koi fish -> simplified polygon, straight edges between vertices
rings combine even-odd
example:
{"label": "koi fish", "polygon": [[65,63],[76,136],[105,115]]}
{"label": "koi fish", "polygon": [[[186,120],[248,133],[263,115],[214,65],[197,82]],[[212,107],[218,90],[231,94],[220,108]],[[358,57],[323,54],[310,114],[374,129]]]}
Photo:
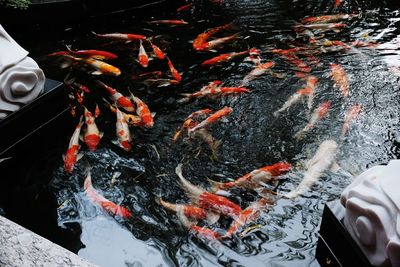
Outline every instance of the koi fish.
{"label": "koi fish", "polygon": [[107,91],[110,95],[113,101],[114,102],[120,107],[129,112],[134,112],[135,110],[135,108],[133,104],[128,98],[124,96],[115,89],[109,86],[98,80],[96,80],[96,83],[103,88],[107,90]]}
{"label": "koi fish", "polygon": [[[212,156],[213,158],[217,158],[218,150],[221,144],[221,140],[216,140],[205,128],[197,130],[194,134],[194,137],[198,137],[209,146],[212,152]],[[196,124],[192,125],[194,126],[190,125],[188,128],[188,129],[192,128],[196,126]]]}
{"label": "koi fish", "polygon": [[[218,215],[214,213],[208,212],[204,209],[193,205],[181,204],[174,204],[163,201],[160,197],[159,201],[162,206],[167,209],[176,212],[178,216],[181,216],[182,214],[188,218],[192,219],[196,221],[201,220],[206,220],[211,224],[215,223],[219,219],[219,215]],[[180,220],[182,221],[181,217]]]}
{"label": "koi fish", "polygon": [[230,29],[233,27],[233,24],[231,23],[213,28],[211,28],[202,33],[201,33],[197,36],[193,42],[193,48],[197,51],[201,51],[207,49],[207,45],[206,43],[209,38],[222,31]]}
{"label": "koi fish", "polygon": [[170,70],[172,76],[176,81],[181,82],[182,78],[180,74],[176,69],[169,58],[167,58],[168,62],[168,66]]}
{"label": "koi fish", "polygon": [[266,183],[274,181],[278,178],[277,177],[289,171],[292,166],[288,163],[284,162],[280,162],[269,166],[265,166],[261,168],[254,170],[247,174],[231,182],[222,183],[210,180],[212,187],[212,191],[215,192],[221,189],[228,189],[234,187],[241,187],[245,188],[254,189],[260,186],[260,183]]}
{"label": "koi fish", "polygon": [[193,128],[189,129],[189,134],[190,134],[213,123],[214,123],[222,118],[226,117],[227,116],[231,113],[232,113],[233,109],[229,107],[225,107],[221,109],[212,114]]}
{"label": "koi fish", "polygon": [[205,42],[202,47],[201,51],[209,51],[224,44],[235,40],[239,37],[240,37],[240,33],[238,33],[228,36],[219,38],[209,41]]}
{"label": "koi fish", "polygon": [[304,136],[304,134],[314,128],[316,123],[325,117],[328,112],[330,107],[331,107],[331,103],[330,101],[326,101],[319,105],[319,107],[315,109],[308,124],[301,130],[295,134],[295,138],[300,139]]}
{"label": "koi fish", "polygon": [[100,60],[110,60],[118,58],[116,54],[105,51],[99,50],[80,50],[74,51],[69,49],[69,51],[60,51],[49,54],[46,56],[61,56],[70,55],[78,57],[88,57]]}
{"label": "koi fish", "polygon": [[242,211],[242,209],[236,204],[227,199],[227,198],[210,193],[203,189],[199,187],[194,185],[185,179],[182,174],[182,164],[178,164],[175,171],[179,178],[182,186],[194,203],[198,204],[201,208],[208,209],[213,211],[224,215],[229,216],[235,219],[239,216]]}
{"label": "koi fish", "polygon": [[88,147],[90,151],[92,151],[96,150],[97,146],[99,143],[103,135],[104,134],[100,133],[95,122],[95,118],[94,117],[90,111],[89,112],[85,106],[84,109],[85,122],[87,126],[86,132],[84,134],[84,141]]}
{"label": "koi fish", "polygon": [[306,24],[325,23],[331,23],[340,21],[344,20],[357,16],[357,14],[334,14],[332,15],[325,15],[313,17],[308,17],[301,20],[301,24]]}
{"label": "koi fish", "polygon": [[216,240],[222,237],[221,236],[219,233],[218,233],[210,229],[203,227],[202,227],[195,225],[191,225],[190,227],[190,231],[191,230],[198,235],[205,238],[209,240]]}
{"label": "koi fish", "polygon": [[98,37],[103,38],[116,40],[129,41],[138,40],[142,40],[146,39],[146,36],[138,34],[122,33],[112,33],[102,34],[98,34],[92,31],[93,34]]}
{"label": "koi fish", "polygon": [[153,117],[148,107],[142,100],[135,96],[131,93],[131,97],[132,99],[135,103],[137,107],[136,112],[137,114],[142,120],[144,127],[148,128],[152,128],[154,124]]}
{"label": "koi fish", "polygon": [[177,12],[181,12],[186,11],[192,8],[193,6],[193,5],[191,2],[190,4],[184,5],[177,8]]}
{"label": "koi fish", "polygon": [[346,135],[349,130],[350,126],[350,122],[357,118],[361,112],[362,110],[362,106],[359,104],[358,104],[351,106],[347,111],[347,112],[345,116],[344,122],[342,130],[342,138]]}
{"label": "koi fish", "polygon": [[141,66],[146,68],[147,66],[148,68],[148,63],[149,61],[148,56],[143,46],[142,41],[143,40],[140,40],[140,44],[139,51],[138,60]]}
{"label": "koi fish", "polygon": [[340,90],[343,97],[347,97],[349,94],[349,84],[348,79],[346,73],[343,68],[343,67],[338,64],[331,63],[330,67],[331,69],[331,76],[335,83],[335,84]]}
{"label": "koi fish", "polygon": [[315,88],[317,83],[318,83],[318,79],[314,76],[309,76],[307,79],[307,84],[305,88],[299,89],[296,93],[289,97],[289,99],[285,102],[281,108],[272,114],[276,117],[282,112],[289,109],[292,105],[300,101],[303,97],[308,96],[309,96],[308,106],[311,108],[313,95],[314,95]]}
{"label": "koi fish", "polygon": [[[136,115],[130,114],[126,114],[126,113],[119,110],[119,112],[121,112],[126,122],[131,126],[143,126],[143,123],[140,117]],[[109,107],[110,111],[116,114],[117,112],[117,108],[112,105],[106,100],[103,97],[103,100],[108,107]]]}
{"label": "koi fish", "polygon": [[201,63],[202,66],[211,66],[223,63],[224,62],[226,62],[238,57],[248,55],[249,53],[249,51],[245,51],[241,52],[237,52],[222,54],[220,55],[204,61],[204,62]]}
{"label": "koi fish", "polygon": [[132,141],[128,124],[122,112],[117,108],[116,109],[116,113],[117,117],[116,124],[116,132],[118,139],[118,143],[121,148],[128,152],[132,150],[131,140]]}
{"label": "koi fish", "polygon": [[100,116],[101,112],[99,108],[98,104],[96,104],[95,111],[95,116],[94,114],[95,118],[98,118]]}
{"label": "koi fish", "polygon": [[[145,85],[150,87],[151,86],[164,87],[172,85],[176,85],[180,83],[180,81],[173,79],[148,79],[143,82]],[[178,74],[179,76],[179,73]]]}
{"label": "koi fish", "polygon": [[174,134],[173,141],[175,142],[181,135],[183,131],[183,130],[192,128],[198,124],[198,123],[193,120],[194,119],[196,119],[202,116],[205,116],[212,112],[212,110],[210,109],[201,109],[203,110],[199,110],[192,113],[185,119],[183,124],[181,128]]}
{"label": "koi fish", "polygon": [[181,19],[182,20],[157,20],[149,21],[146,23],[151,24],[163,24],[175,26],[180,25],[185,25],[189,24],[189,23]]}
{"label": "koi fish", "polygon": [[82,156],[82,154],[78,154],[80,146],[79,143],[79,139],[80,133],[83,123],[83,118],[81,115],[78,125],[77,125],[73,134],[70,140],[68,148],[66,152],[63,156],[64,164],[64,168],[67,173],[72,173],[73,170],[76,163]]}
{"label": "koi fish", "polygon": [[[211,113],[213,111],[210,109],[202,109],[197,111],[196,111],[190,114],[187,118],[188,119],[198,118],[198,117],[207,115]],[[213,81],[215,82],[211,82],[214,83],[218,81]]]}
{"label": "koi fish", "polygon": [[[73,61],[73,62],[77,62],[87,66],[95,70],[90,73],[93,75],[101,75],[101,74],[113,76],[119,76],[121,73],[120,69],[116,67],[102,61],[91,58],[82,58],[74,57],[69,55],[65,55],[64,57],[69,59]],[[62,66],[68,66],[68,64],[67,64]]]}
{"label": "koi fish", "polygon": [[300,24],[295,26],[294,29],[297,32],[305,29],[309,29],[322,31],[326,31],[331,30],[335,32],[340,32],[341,29],[347,27],[347,24],[341,23],[318,23],[314,24],[305,24],[307,25]]}
{"label": "koi fish", "polygon": [[200,91],[190,94],[181,94],[185,97],[179,100],[178,99],[178,103],[185,103],[189,101],[194,98],[213,97],[224,95],[238,94],[243,93],[250,93],[250,90],[246,88],[242,87],[224,87],[212,86],[208,86],[208,88],[200,90]]}
{"label": "koi fish", "polygon": [[126,219],[130,218],[133,216],[131,212],[127,209],[118,205],[99,194],[92,184],[90,171],[89,172],[84,182],[84,186],[85,192],[89,199],[96,204],[100,206],[109,213],[114,216],[119,216]]}
{"label": "koi fish", "polygon": [[157,46],[155,45],[150,41],[150,44],[156,57],[161,60],[164,60],[165,59],[165,55],[163,51]]}
{"label": "koi fish", "polygon": [[260,198],[260,199],[250,204],[247,208],[243,210],[238,219],[233,221],[225,234],[222,238],[226,238],[231,236],[236,233],[239,229],[241,227],[251,222],[255,221],[258,217],[261,211],[261,210],[266,208],[266,206],[271,206],[273,203],[269,200],[264,198]]}
{"label": "koi fish", "polygon": [[254,48],[251,48],[249,51],[249,57],[252,62],[256,65],[262,64],[261,63],[261,56],[260,58],[261,53],[258,49]]}
{"label": "koi fish", "polygon": [[293,198],[303,194],[305,192],[315,183],[325,170],[331,167],[338,168],[334,160],[337,150],[338,146],[336,142],[332,140],[326,140],[321,143],[316,152],[313,158],[308,161],[306,165],[307,170],[304,174],[304,177],[302,181],[298,186],[298,187],[285,195],[286,198]]}
{"label": "koi fish", "polygon": [[340,6],[342,2],[342,0],[335,0],[334,7],[336,8]]}
{"label": "koi fish", "polygon": [[274,62],[265,62],[267,63],[260,64],[255,67],[250,73],[245,76],[240,85],[241,86],[247,85],[249,81],[253,80],[261,76],[267,72],[270,71],[270,67],[271,68],[275,65]]}

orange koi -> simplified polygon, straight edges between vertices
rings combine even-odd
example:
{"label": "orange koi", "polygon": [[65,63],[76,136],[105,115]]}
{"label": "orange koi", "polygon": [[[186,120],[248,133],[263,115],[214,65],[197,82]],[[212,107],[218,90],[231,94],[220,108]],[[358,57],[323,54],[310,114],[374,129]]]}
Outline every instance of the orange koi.
{"label": "orange koi", "polygon": [[131,218],[133,215],[129,210],[125,208],[118,205],[99,194],[92,184],[90,171],[89,172],[84,182],[84,189],[86,194],[91,201],[96,204],[102,207],[102,208],[113,216],[119,216],[126,219]]}
{"label": "orange koi", "polygon": [[265,62],[267,63],[260,64],[255,67],[250,73],[245,76],[240,85],[241,86],[247,85],[249,81],[253,80],[261,76],[271,70],[269,69],[271,68],[275,65],[274,62]]}
{"label": "orange koi", "polygon": [[168,66],[170,70],[172,76],[176,81],[181,82],[182,78],[180,74],[176,69],[169,58],[167,58],[168,62]]}
{"label": "orange koi", "polygon": [[348,19],[354,17],[358,15],[356,14],[335,14],[331,15],[325,15],[313,17],[309,17],[305,18],[301,21],[301,24],[306,24],[325,23],[330,23]]}
{"label": "orange koi", "polygon": [[235,219],[239,216],[242,211],[242,209],[236,204],[224,197],[220,196],[210,193],[203,189],[199,187],[194,185],[185,179],[182,174],[182,166],[180,163],[175,170],[180,180],[181,185],[182,185],[184,190],[188,193],[188,195],[192,200],[195,203],[199,205],[200,208],[209,209],[213,211],[224,215],[229,216]]}
{"label": "orange koi", "polygon": [[156,57],[161,60],[164,60],[166,56],[165,55],[163,51],[157,46],[155,45],[150,41],[150,44]]}
{"label": "orange koi", "polygon": [[342,2],[342,0],[335,0],[334,7],[336,8],[340,6]]}
{"label": "orange koi", "polygon": [[241,177],[236,179],[235,181],[223,183],[210,180],[212,184],[212,191],[215,192],[221,189],[228,189],[234,187],[241,187],[245,188],[254,189],[260,187],[260,183],[266,183],[271,182],[277,180],[278,176],[282,175],[290,170],[291,166],[289,163],[284,162],[280,162],[269,166],[265,166],[261,168],[254,170],[247,174]]}
{"label": "orange koi", "polygon": [[79,143],[79,137],[82,125],[83,125],[83,118],[81,115],[78,125],[77,125],[73,134],[70,140],[68,148],[66,152],[63,156],[64,164],[64,168],[67,173],[72,173],[73,170],[76,163],[82,156],[82,154],[78,154],[80,146]]}
{"label": "orange koi", "polygon": [[207,48],[207,44],[206,43],[209,38],[222,31],[230,29],[233,27],[233,24],[231,23],[213,28],[211,28],[202,33],[197,36],[193,42],[193,48],[198,51],[201,51]]}
{"label": "orange koi", "polygon": [[342,138],[347,134],[350,128],[350,122],[356,119],[362,111],[362,106],[359,104],[358,104],[351,106],[347,111],[347,112],[345,116],[344,122],[342,130]]}
{"label": "orange koi", "polygon": [[180,25],[188,25],[189,23],[181,19],[182,20],[156,20],[146,22],[149,24],[163,24],[175,26]]}
{"label": "orange koi", "polygon": [[139,51],[138,60],[141,66],[146,68],[147,66],[148,68],[148,63],[149,61],[148,56],[143,46],[142,41],[143,40],[140,40],[140,44]]}
{"label": "orange koi", "polygon": [[304,128],[295,134],[295,138],[300,139],[304,136],[304,134],[314,128],[316,123],[322,119],[326,116],[331,106],[331,102],[329,101],[325,101],[327,102],[324,102],[317,107],[313,113],[309,122]]}
{"label": "orange koi", "polygon": [[117,108],[116,109],[116,113],[117,117],[116,124],[116,132],[118,139],[118,143],[121,148],[128,152],[132,151],[132,147],[131,143],[132,141],[128,124],[122,112]]}
{"label": "orange koi", "polygon": [[220,55],[207,60],[201,63],[202,66],[211,66],[219,64],[225,62],[229,61],[237,57],[244,56],[249,54],[249,51],[244,51],[242,52],[237,52],[222,54]]}
{"label": "orange koi", "polygon": [[116,40],[129,41],[138,40],[142,40],[146,39],[146,36],[138,34],[122,33],[114,33],[102,34],[98,34],[94,32],[91,32],[98,37]]}
{"label": "orange koi", "polygon": [[226,117],[227,116],[232,113],[233,109],[229,107],[225,107],[221,109],[212,114],[193,128],[189,129],[189,134],[191,134],[195,131],[210,125],[210,124],[214,123],[222,118]]}
{"label": "orange koi", "polygon": [[137,107],[136,112],[137,114],[142,120],[144,127],[148,128],[152,128],[154,124],[153,117],[148,107],[142,100],[135,96],[131,93],[131,97],[132,99],[135,103]]}
{"label": "orange koi", "polygon": [[181,12],[186,11],[192,8],[193,6],[193,5],[191,2],[190,4],[184,5],[177,8],[177,12]]}
{"label": "orange koi", "polygon": [[335,83],[335,87],[336,85],[340,90],[343,97],[347,97],[349,94],[349,84],[348,80],[347,75],[343,67],[338,64],[331,63],[330,67],[331,69],[331,76]]}
{"label": "orange koi", "polygon": [[107,90],[107,91],[110,95],[113,101],[114,102],[120,107],[129,112],[134,112],[135,110],[135,108],[133,104],[128,98],[124,96],[115,89],[109,86],[98,80],[96,80],[96,83],[103,88]]}
{"label": "orange koi", "polygon": [[98,118],[100,116],[101,112],[99,108],[98,104],[96,104],[95,113],[95,118]]}
{"label": "orange koi", "polygon": [[92,151],[96,150],[97,146],[98,145],[103,134],[99,132],[98,128],[95,122],[95,118],[94,117],[90,111],[88,111],[86,107],[84,107],[84,111],[85,121],[87,127],[86,131],[84,135],[84,141],[88,147],[90,151]]}

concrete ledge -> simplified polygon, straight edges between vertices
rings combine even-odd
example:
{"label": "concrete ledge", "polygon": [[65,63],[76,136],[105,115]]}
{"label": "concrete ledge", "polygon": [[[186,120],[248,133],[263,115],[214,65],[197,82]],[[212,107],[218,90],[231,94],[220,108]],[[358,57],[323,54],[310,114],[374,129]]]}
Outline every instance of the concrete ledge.
{"label": "concrete ledge", "polygon": [[42,237],[24,228],[1,216],[0,217],[0,266],[21,267],[34,267],[38,266],[53,267],[63,266],[74,267],[95,267],[96,265],[90,263],[73,253]]}

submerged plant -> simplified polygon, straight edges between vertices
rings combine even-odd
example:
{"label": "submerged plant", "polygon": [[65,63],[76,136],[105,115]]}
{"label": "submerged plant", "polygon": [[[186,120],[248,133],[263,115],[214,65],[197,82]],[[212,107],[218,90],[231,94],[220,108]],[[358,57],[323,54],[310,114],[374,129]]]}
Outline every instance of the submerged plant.
{"label": "submerged plant", "polygon": [[31,2],[30,0],[0,0],[0,6],[4,6],[13,8],[18,9],[27,9]]}

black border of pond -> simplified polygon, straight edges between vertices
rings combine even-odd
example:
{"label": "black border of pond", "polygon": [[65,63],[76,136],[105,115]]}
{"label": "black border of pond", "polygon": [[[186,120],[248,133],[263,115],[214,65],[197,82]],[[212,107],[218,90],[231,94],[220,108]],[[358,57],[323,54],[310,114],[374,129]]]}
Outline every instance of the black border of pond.
{"label": "black border of pond", "polygon": [[316,251],[316,257],[321,267],[359,266],[368,267],[373,267],[369,262],[369,261],[348,232],[343,225],[340,220],[335,214],[335,205],[341,205],[337,200],[326,204],[323,213],[321,225],[320,227],[319,238]]}

